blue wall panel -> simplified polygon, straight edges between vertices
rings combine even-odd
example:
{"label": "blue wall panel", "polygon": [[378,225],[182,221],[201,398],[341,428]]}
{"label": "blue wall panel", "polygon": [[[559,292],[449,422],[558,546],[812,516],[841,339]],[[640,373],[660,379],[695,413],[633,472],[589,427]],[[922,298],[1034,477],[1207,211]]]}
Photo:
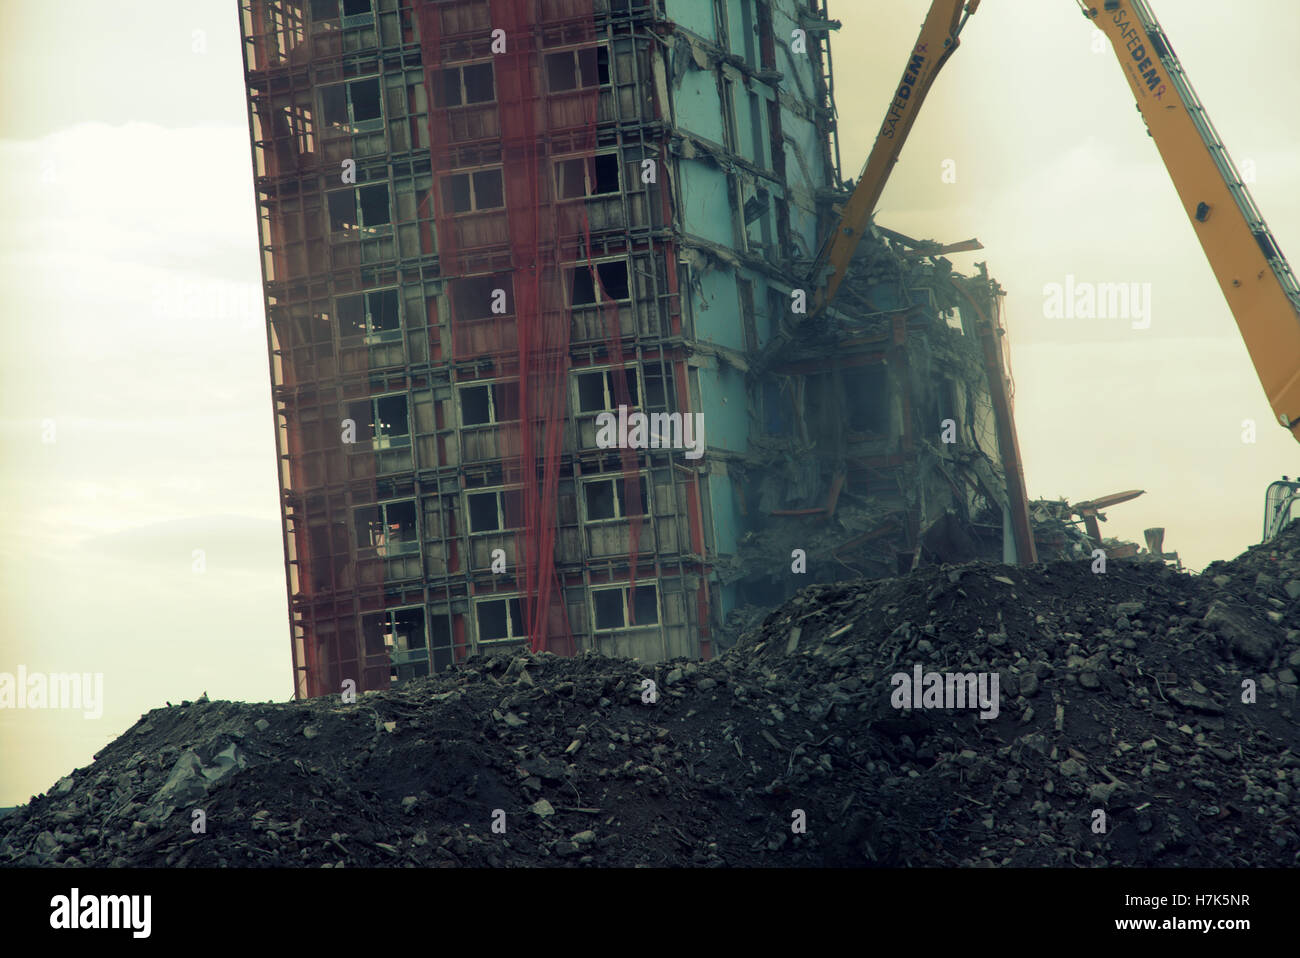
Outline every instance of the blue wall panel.
{"label": "blue wall panel", "polygon": [[681,26],[709,40],[716,40],[712,0],[667,0],[665,7],[667,17]]}
{"label": "blue wall panel", "polygon": [[710,162],[695,160],[682,160],[678,165],[683,205],[681,213],[682,226],[686,233],[704,238],[712,242],[729,247],[733,244],[733,216],[727,176]]}
{"label": "blue wall panel", "polygon": [[700,368],[701,405],[705,415],[706,436],[709,448],[719,447],[738,452],[745,450],[748,441],[749,423],[744,374],[738,369],[728,367],[718,369]]}
{"label": "blue wall panel", "polygon": [[692,132],[721,146],[724,142],[722,111],[716,75],[713,71],[697,69],[692,61],[673,94],[675,119],[678,128]]}

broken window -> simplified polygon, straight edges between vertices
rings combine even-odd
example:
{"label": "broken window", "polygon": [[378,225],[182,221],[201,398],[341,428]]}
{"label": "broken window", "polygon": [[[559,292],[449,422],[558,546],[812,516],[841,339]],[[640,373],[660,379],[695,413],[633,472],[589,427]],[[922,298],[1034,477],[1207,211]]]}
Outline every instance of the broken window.
{"label": "broken window", "polygon": [[295,105],[286,105],[280,113],[281,125],[276,138],[287,137],[294,151],[301,156],[314,152],[313,121],[313,112],[307,108]]}
{"label": "broken window", "polygon": [[753,20],[752,4],[746,0],[740,4],[741,10],[741,29],[743,40],[744,57],[747,64],[752,67],[756,66],[755,61],[755,42],[756,30]]}
{"label": "broken window", "polygon": [[556,165],[557,197],[563,200],[618,193],[620,188],[619,162],[617,153],[603,153],[592,157],[579,157],[560,160]]}
{"label": "broken window", "polygon": [[500,382],[491,384],[460,387],[461,420],[464,426],[484,425],[518,420],[519,410],[518,382]]}
{"label": "broken window", "polygon": [[[575,267],[570,274],[570,305],[576,307],[594,305],[603,300],[624,301],[630,299],[630,290],[627,261],[622,260],[594,264],[595,270],[585,266]],[[596,293],[596,283],[597,277],[604,294],[598,299]]]}
{"label": "broken window", "polygon": [[460,389],[461,411],[461,417],[463,425],[468,426],[488,424],[493,421],[491,410],[489,388],[485,386],[474,386]]}
{"label": "broken window", "polygon": [[417,532],[416,505],[413,499],[360,507],[354,511],[354,522],[357,548],[372,548],[381,556],[390,557],[419,551]]}
{"label": "broken window", "polygon": [[888,388],[888,375],[884,365],[878,363],[843,369],[843,378],[848,425],[851,431],[876,435],[885,435],[889,434],[890,410],[890,398]]}
{"label": "broken window", "polygon": [[369,132],[383,127],[383,120],[379,78],[375,77],[321,88],[322,112],[326,126],[356,132]]}
{"label": "broken window", "polygon": [[507,273],[488,276],[452,280],[451,291],[454,318],[458,320],[474,320],[490,318],[494,315],[510,315],[513,311],[513,289],[511,276]]}
{"label": "broken window", "polygon": [[382,643],[383,649],[396,657],[406,653],[422,650],[426,647],[423,608],[408,608],[388,610],[362,616],[362,627],[368,653],[373,654]]}
{"label": "broken window", "polygon": [[629,284],[628,265],[626,261],[617,261],[596,264],[596,271],[606,297],[616,301],[623,301],[629,299],[630,288]]}
{"label": "broken window", "polygon": [[478,636],[480,642],[514,641],[526,638],[526,629],[522,613],[521,600],[517,597],[505,599],[486,600],[476,603],[476,613]]}
{"label": "broken window", "polygon": [[393,611],[391,615],[391,627],[394,647],[399,653],[423,650],[426,646],[426,638],[424,628],[424,609],[413,608]]}
{"label": "broken window", "polygon": [[374,232],[377,228],[391,223],[388,188],[386,183],[329,192],[327,196],[331,230],[335,232],[362,230]]}
{"label": "broken window", "polygon": [[596,289],[592,274],[588,267],[578,267],[572,271],[570,281],[570,302],[573,307],[592,305],[597,303]]}
{"label": "broken window", "polygon": [[409,441],[409,427],[407,401],[406,395],[393,395],[374,399],[375,416],[374,421],[375,440],[377,447],[382,441],[386,444],[403,444],[402,440]]}
{"label": "broken window", "polygon": [[[617,384],[618,370],[614,369],[576,374],[576,390],[578,410],[583,413],[617,409],[619,402]],[[633,406],[639,405],[637,376],[634,367],[622,370],[622,375],[627,391],[627,396],[623,401]]]}
{"label": "broken window", "polygon": [[453,175],[443,178],[443,198],[446,209],[455,214],[500,208],[504,207],[503,179],[501,167],[474,172]]}
{"label": "broken window", "polygon": [[[659,620],[657,587],[653,585],[631,588],[623,587],[591,591],[595,630],[602,631],[657,625]],[[629,591],[631,593],[632,615],[633,621],[629,621],[628,610]]]}
{"label": "broken window", "polygon": [[366,400],[354,401],[348,404],[348,417],[355,422],[357,443],[373,439],[377,448],[409,444],[409,428],[407,398],[403,393]]}
{"label": "broken window", "polygon": [[731,152],[739,152],[737,141],[736,114],[734,102],[734,82],[726,77],[725,73],[721,83],[722,99],[722,113],[724,140],[725,147]]}
{"label": "broken window", "polygon": [[357,190],[358,204],[360,211],[360,224],[363,229],[389,224],[391,219],[388,188],[386,184],[361,187]]}
{"label": "broken window", "polygon": [[770,195],[766,189],[758,187],[750,198],[745,201],[743,209],[744,221],[747,226],[761,217],[766,215],[770,206]]}
{"label": "broken window", "polygon": [[617,154],[610,153],[596,155],[592,161],[592,171],[590,192],[596,195],[615,193],[619,192],[620,186],[619,159]]}
{"label": "broken window", "polygon": [[442,107],[457,107],[492,101],[495,97],[493,66],[490,62],[445,68],[442,72]]}
{"label": "broken window", "polygon": [[647,481],[644,476],[638,477],[639,501],[634,505],[630,500],[624,477],[589,481],[584,484],[584,492],[586,508],[586,517],[588,521],[617,519],[625,518],[631,515],[648,515]]}
{"label": "broken window", "polygon": [[344,26],[353,26],[364,25],[356,18],[369,17],[368,23],[373,20],[372,0],[311,0],[311,15],[313,22],[336,20],[342,17],[345,21]]}
{"label": "broken window", "polygon": [[452,664],[455,660],[452,635],[450,624],[446,616],[435,613],[429,620],[427,629],[431,655],[433,660],[432,665],[432,671],[436,674],[441,672]]}
{"label": "broken window", "polygon": [[338,297],[335,302],[340,326],[340,335],[344,337],[366,337],[367,342],[387,342],[401,339],[400,301],[398,288],[384,289]]}
{"label": "broken window", "polygon": [[562,92],[610,84],[609,49],[603,46],[578,50],[570,50],[547,55],[545,61],[549,91]]}
{"label": "broken window", "polygon": [[645,366],[643,372],[645,378],[646,408],[653,410],[666,410],[671,407],[670,399],[673,377],[671,366],[652,363]]}
{"label": "broken window", "polygon": [[515,489],[467,493],[467,498],[470,532],[475,533],[503,531],[519,528],[523,525],[522,518],[522,490]]}
{"label": "broken window", "polygon": [[306,305],[297,305],[289,307],[271,306],[272,319],[278,329],[286,313],[288,314],[290,334],[287,338],[287,345],[294,346],[310,343],[323,344],[331,342],[333,338],[331,317],[325,313],[313,311]]}
{"label": "broken window", "polygon": [[362,615],[361,619],[363,640],[368,657],[388,653],[392,667],[390,675],[392,684],[428,674],[429,668],[423,608],[387,609],[383,612]]}

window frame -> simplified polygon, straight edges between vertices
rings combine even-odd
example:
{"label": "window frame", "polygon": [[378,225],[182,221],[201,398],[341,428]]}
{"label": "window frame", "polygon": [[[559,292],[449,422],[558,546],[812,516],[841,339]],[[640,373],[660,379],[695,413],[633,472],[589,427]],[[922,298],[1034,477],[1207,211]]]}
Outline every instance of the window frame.
{"label": "window frame", "polygon": [[[445,100],[446,78],[447,71],[456,70],[459,89],[459,102],[454,104],[439,102],[438,107],[442,109],[461,109],[475,107],[497,102],[497,87],[494,61],[490,58],[444,66],[439,71],[439,84],[437,88],[439,101]],[[465,68],[487,66],[491,73],[492,83],[492,96],[483,100],[470,101],[464,74]]]}
{"label": "window frame", "polygon": [[[456,217],[474,215],[481,213],[505,210],[507,205],[505,188],[504,165],[499,164],[469,169],[458,169],[439,178],[440,193],[444,214]],[[475,181],[477,175],[497,171],[500,185],[501,204],[497,206],[483,207],[478,205],[478,193]],[[469,184],[470,208],[465,210],[454,210],[447,197],[447,187],[458,177],[464,177]]]}
{"label": "window frame", "polygon": [[[617,412],[617,399],[614,387],[614,375],[619,372],[618,367],[608,366],[595,368],[583,367],[572,370],[572,389],[571,394],[574,413],[579,416],[594,416],[604,412]],[[605,401],[608,405],[595,409],[583,409],[580,381],[584,376],[601,375],[602,391]],[[644,409],[642,379],[640,371],[635,365],[625,365],[622,371],[625,376],[630,376],[632,381],[629,385],[635,388],[630,409]]]}
{"label": "window frame", "polygon": [[[593,635],[662,627],[663,620],[658,583],[648,583],[643,585],[594,586],[589,589],[592,631]],[[628,623],[627,618],[628,591],[634,589],[653,589],[655,598],[655,621],[651,623]],[[620,592],[620,605],[623,621],[622,626],[602,627],[597,623],[597,610],[595,594],[608,592]]]}
{"label": "window frame", "polygon": [[[552,166],[554,193],[557,202],[566,203],[617,196],[624,192],[623,185],[624,173],[620,151],[616,148],[598,150],[590,154],[579,154],[563,156],[554,159]],[[564,196],[562,190],[561,167],[579,161],[583,162],[584,194],[575,196]],[[594,163],[598,157],[615,157],[615,169],[618,182],[613,191],[593,192],[597,177]]]}
{"label": "window frame", "polygon": [[[354,234],[383,235],[392,231],[393,223],[393,192],[390,185],[386,180],[381,182],[351,185],[343,188],[326,191],[325,218],[329,226],[329,235],[334,236],[342,236]],[[361,190],[383,188],[385,192],[388,217],[386,222],[372,225],[362,222],[362,213]],[[351,191],[353,202],[353,213],[357,222],[350,228],[334,229],[333,218],[330,202],[332,196],[344,194]]]}
{"label": "window frame", "polygon": [[[413,441],[410,394],[402,390],[348,401],[347,408],[348,418],[352,418],[351,413],[353,405],[364,403],[370,403],[370,433],[367,440],[369,444],[365,451],[380,451],[390,449],[410,447]],[[407,431],[402,434],[390,434],[380,431],[380,417],[378,407],[379,401],[402,396],[406,405],[406,421]],[[348,449],[359,451],[363,448],[363,444],[359,442],[346,445]]]}
{"label": "window frame", "polygon": [[[375,13],[373,0],[367,0],[369,8],[369,13],[345,15],[343,11],[343,0],[313,0],[308,6],[308,11],[314,32],[317,25],[338,21],[342,29],[348,29],[373,25]],[[316,8],[325,2],[330,2],[335,12],[334,16],[318,16]]]}
{"label": "window frame", "polygon": [[[356,541],[358,550],[367,548],[373,550],[380,558],[391,559],[420,553],[422,549],[420,514],[418,497],[383,500],[376,503],[357,506],[353,508],[354,541]],[[367,547],[360,544],[362,527],[357,514],[368,509],[379,509],[379,529],[388,530],[393,524],[388,521],[388,506],[408,503],[412,505],[414,540],[390,540],[386,531],[382,545],[375,545],[374,527],[370,528],[368,537],[371,541]],[[399,548],[393,549],[394,544]]]}
{"label": "window frame", "polygon": [[[624,494],[625,477],[621,472],[615,477],[610,475],[586,477],[580,481],[580,498],[584,525],[629,522],[634,519],[649,519],[653,515],[650,497],[652,484],[646,471],[638,471],[637,475],[641,484],[643,493],[641,502],[642,512],[632,515],[626,514]],[[587,488],[599,483],[613,483],[613,500],[615,507],[615,515],[608,517],[590,517]]]}
{"label": "window frame", "polygon": [[[520,379],[478,380],[457,384],[457,415],[460,428],[465,429],[483,428],[490,426],[497,426],[520,421],[518,407],[514,418],[502,420],[498,418],[496,406],[497,401],[494,387],[498,385],[515,385],[517,394]],[[467,423],[464,419],[464,403],[462,396],[466,390],[484,387],[488,388],[488,405],[490,418],[487,422],[475,423]]]}
{"label": "window frame", "polygon": [[[518,593],[506,595],[496,595],[476,597],[473,603],[474,612],[473,621],[475,640],[481,646],[486,645],[493,646],[529,640],[526,631],[519,635],[513,634],[512,625],[514,617],[511,615],[510,602],[517,602],[519,611],[518,617],[521,628],[526,630],[527,624],[523,609],[523,595]],[[482,637],[479,610],[480,606],[494,602],[504,602],[506,606],[506,619],[507,637],[486,639]]]}
{"label": "window frame", "polygon": [[[385,651],[388,655],[392,666],[407,666],[423,661],[431,662],[429,643],[428,614],[423,605],[416,604],[390,607],[370,612],[362,612],[360,625],[363,644],[366,633],[366,623],[368,619],[378,616],[383,616],[385,628],[383,634],[391,634],[393,638],[392,646],[385,643]],[[406,649],[399,649],[395,618],[398,613],[420,611],[420,632],[422,636],[422,645],[412,647],[408,645]],[[423,657],[412,656],[412,652],[423,652]],[[400,654],[406,657],[400,661],[396,657]]]}
{"label": "window frame", "polygon": [[[467,535],[474,536],[498,535],[517,531],[524,527],[522,517],[522,504],[523,486],[498,486],[496,487],[473,488],[464,490],[464,503]],[[483,495],[494,495],[497,514],[498,527],[490,530],[477,530],[473,528],[472,512],[469,501],[471,496],[480,496]],[[507,493],[518,493],[520,497],[520,524],[516,526],[507,525],[507,513],[503,497]]]}
{"label": "window frame", "polygon": [[[565,94],[586,91],[612,89],[614,84],[614,61],[613,52],[607,42],[577,46],[562,50],[548,51],[543,58],[542,65],[548,94]],[[554,59],[564,55],[571,56],[577,83],[574,87],[558,89],[552,86],[550,64]],[[586,51],[595,51],[596,55],[597,82],[593,84],[582,84],[582,65],[578,55]],[[607,79],[601,83],[599,78],[600,58],[601,50],[605,55],[605,62]]]}
{"label": "window frame", "polygon": [[[383,100],[384,87],[382,74],[377,74],[324,85],[320,89],[319,104],[323,133],[344,132],[353,135],[377,132],[385,128],[387,118]],[[356,120],[352,93],[352,89],[357,83],[374,81],[377,87],[380,112],[378,117],[360,121]],[[344,99],[347,115],[347,124],[343,125],[331,122],[326,116],[325,101],[325,92],[338,87],[344,88]]]}
{"label": "window frame", "polygon": [[[563,288],[568,310],[598,308],[606,305],[632,303],[634,299],[635,288],[632,262],[628,256],[619,256],[584,262],[564,265],[566,281]],[[626,269],[627,287],[627,297],[616,299],[600,299],[598,294],[604,283],[596,284],[600,266],[614,263],[622,263]],[[592,274],[593,292],[598,295],[595,301],[588,303],[573,303],[574,283],[573,273],[581,269],[585,269]]]}
{"label": "window frame", "polygon": [[[334,300],[335,314],[339,321],[338,326],[341,341],[348,342],[361,338],[367,346],[401,341],[405,330],[404,314],[404,305],[400,286],[385,286],[343,295],[335,295]],[[375,328],[373,320],[374,312],[371,308],[370,297],[375,294],[392,292],[396,294],[397,310],[397,328],[386,330]],[[365,322],[364,332],[345,331],[339,306],[340,301],[358,296],[362,299],[362,312]]]}

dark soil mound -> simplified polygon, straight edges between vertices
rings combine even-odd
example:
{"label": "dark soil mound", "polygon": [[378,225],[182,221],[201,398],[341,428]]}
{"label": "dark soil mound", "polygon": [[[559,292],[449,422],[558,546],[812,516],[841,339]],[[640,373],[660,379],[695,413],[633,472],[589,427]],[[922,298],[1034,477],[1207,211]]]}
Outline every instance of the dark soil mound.
{"label": "dark soil mound", "polygon": [[[1153,563],[1113,561],[1100,575],[1085,561],[1024,569],[985,564],[923,569],[903,578],[812,586],[770,615],[718,661],[652,665],[591,655],[476,658],[444,675],[342,703],[337,697],[290,704],[199,702],[152,711],[83,768],[0,820],[0,863],[24,865],[730,865],[1293,865],[1300,861],[1300,732],[1296,724],[1296,672],[1300,670],[1300,528],[1192,577]],[[895,708],[892,675],[934,672],[997,676],[998,715],[982,718],[980,708]]]}

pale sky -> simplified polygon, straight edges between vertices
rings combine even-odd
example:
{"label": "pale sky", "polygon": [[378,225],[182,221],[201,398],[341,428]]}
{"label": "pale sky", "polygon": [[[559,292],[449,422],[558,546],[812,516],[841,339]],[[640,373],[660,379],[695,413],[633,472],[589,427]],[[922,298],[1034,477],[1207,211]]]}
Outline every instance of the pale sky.
{"label": "pale sky", "polygon": [[[0,805],[21,803],[79,765],[151,708],[194,697],[287,701],[292,692],[270,399],[236,4],[227,0],[53,0],[40,4],[0,3],[0,272],[11,345],[0,354],[0,671],[102,672],[103,717],[53,710],[0,710]],[[1243,344],[1110,49],[1092,52],[1092,32],[1072,0],[985,0],[929,98],[877,214],[878,223],[919,238],[983,241],[984,251],[951,257],[960,270],[982,260],[1006,288],[1018,425],[1030,496],[1083,499],[1137,487],[1147,495],[1110,510],[1105,533],[1140,540],[1143,527],[1165,525],[1167,546],[1194,568],[1241,551],[1259,538],[1265,484],[1300,469],[1295,441],[1275,425]],[[1291,44],[1300,33],[1300,7],[1289,0],[1239,0],[1230,10],[1210,0],[1156,0],[1153,6],[1237,164],[1255,163],[1254,194],[1283,250],[1300,258],[1300,154],[1292,100],[1300,79]],[[845,24],[833,40],[845,176],[857,177],[928,6],[927,0],[832,0],[831,15]],[[1075,280],[1151,284],[1152,326],[1136,331],[1127,320],[1045,319],[1043,286]],[[1244,419],[1257,422],[1257,443],[1241,442]],[[955,162],[957,183],[940,181],[944,160]]]}

